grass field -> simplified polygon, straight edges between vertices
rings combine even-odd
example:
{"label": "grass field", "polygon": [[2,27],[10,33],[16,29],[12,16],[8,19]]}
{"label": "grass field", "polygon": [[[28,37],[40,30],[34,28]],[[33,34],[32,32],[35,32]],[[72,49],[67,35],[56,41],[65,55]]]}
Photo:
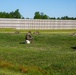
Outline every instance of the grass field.
{"label": "grass field", "polygon": [[[2,29],[0,35],[0,75],[76,75],[76,49],[73,49],[73,47],[76,47],[76,36],[70,36],[70,33],[75,32],[75,29],[74,31],[70,31],[70,29],[68,32],[66,31],[64,32],[63,31],[59,33],[59,31],[56,33],[52,31],[51,32],[47,31],[44,33],[43,31],[38,35],[33,34],[34,38],[34,39],[33,43],[29,44],[23,44],[25,36],[25,33],[21,33],[17,34],[13,33],[3,33]],[[65,33],[66,32],[67,32],[67,33]]]}

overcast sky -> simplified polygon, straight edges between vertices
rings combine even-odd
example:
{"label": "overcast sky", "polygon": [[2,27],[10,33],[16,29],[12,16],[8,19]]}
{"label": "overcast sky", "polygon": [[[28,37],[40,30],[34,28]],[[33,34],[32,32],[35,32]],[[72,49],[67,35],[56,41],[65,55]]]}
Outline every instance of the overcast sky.
{"label": "overcast sky", "polygon": [[19,12],[22,14],[20,15],[24,15],[22,16],[26,18],[28,17],[29,18],[33,18],[34,17],[34,13],[37,11],[42,12],[50,17],[62,17],[63,16],[76,17],[76,0],[0,0],[0,12],[5,12],[3,11],[7,12],[16,11],[14,10],[19,9]]}

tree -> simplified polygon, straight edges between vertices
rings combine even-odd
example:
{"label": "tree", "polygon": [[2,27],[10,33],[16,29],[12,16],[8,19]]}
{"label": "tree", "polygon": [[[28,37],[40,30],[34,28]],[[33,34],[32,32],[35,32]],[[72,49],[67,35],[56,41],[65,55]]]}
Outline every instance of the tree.
{"label": "tree", "polygon": [[41,17],[39,12],[35,12],[34,19],[40,19],[40,17]]}
{"label": "tree", "polygon": [[20,13],[18,8],[16,11],[15,9],[15,12],[13,14],[14,18],[22,18],[21,14]]}
{"label": "tree", "polygon": [[49,17],[45,14],[43,12],[39,13],[40,12],[35,12],[34,19],[49,19]]}
{"label": "tree", "polygon": [[50,17],[45,14],[43,17],[43,19],[50,19],[48,18]]}
{"label": "tree", "polygon": [[13,11],[9,13],[7,12],[0,12],[0,18],[17,18],[24,19],[24,18],[20,13],[18,8],[17,11],[16,9],[13,13]]}
{"label": "tree", "polygon": [[63,20],[67,20],[71,19],[67,16],[65,16],[60,18]]}
{"label": "tree", "polygon": [[58,17],[57,20],[60,20],[60,17]]}
{"label": "tree", "polygon": [[57,18],[53,17],[48,18],[54,20]]}

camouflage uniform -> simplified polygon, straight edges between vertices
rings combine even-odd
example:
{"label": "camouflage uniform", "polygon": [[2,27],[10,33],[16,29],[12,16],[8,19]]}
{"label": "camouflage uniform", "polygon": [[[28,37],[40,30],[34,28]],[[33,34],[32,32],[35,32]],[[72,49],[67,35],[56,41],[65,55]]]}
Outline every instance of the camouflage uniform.
{"label": "camouflage uniform", "polygon": [[31,42],[33,39],[31,32],[30,31],[26,34],[25,39],[25,40],[29,40]]}

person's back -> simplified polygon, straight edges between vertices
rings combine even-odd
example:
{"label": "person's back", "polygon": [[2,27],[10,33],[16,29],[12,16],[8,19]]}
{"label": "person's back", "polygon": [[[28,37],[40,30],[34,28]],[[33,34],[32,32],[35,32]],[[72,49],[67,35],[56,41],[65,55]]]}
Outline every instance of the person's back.
{"label": "person's back", "polygon": [[26,34],[25,39],[27,43],[28,40],[29,44],[33,39],[31,32],[30,31]]}

